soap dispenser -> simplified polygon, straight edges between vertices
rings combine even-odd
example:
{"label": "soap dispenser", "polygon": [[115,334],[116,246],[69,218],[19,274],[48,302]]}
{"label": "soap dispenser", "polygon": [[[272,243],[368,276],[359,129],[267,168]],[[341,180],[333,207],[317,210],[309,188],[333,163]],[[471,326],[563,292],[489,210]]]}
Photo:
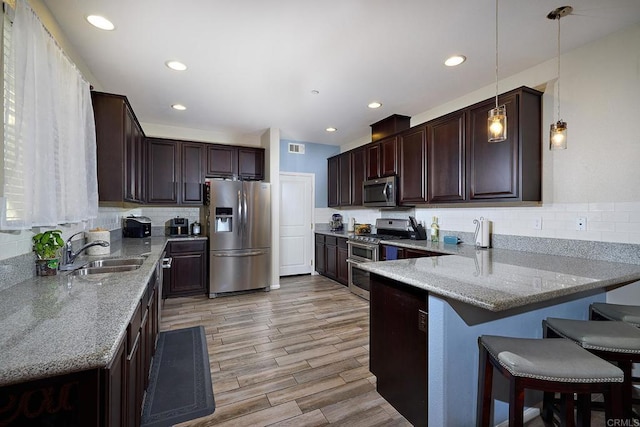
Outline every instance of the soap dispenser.
{"label": "soap dispenser", "polygon": [[350,232],[354,232],[355,230],[355,218],[353,217],[352,216],[349,220],[347,231]]}

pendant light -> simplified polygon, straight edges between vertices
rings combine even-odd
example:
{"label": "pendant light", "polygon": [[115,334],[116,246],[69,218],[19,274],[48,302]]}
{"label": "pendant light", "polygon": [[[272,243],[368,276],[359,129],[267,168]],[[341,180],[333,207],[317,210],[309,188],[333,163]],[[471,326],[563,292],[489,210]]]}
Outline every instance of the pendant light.
{"label": "pendant light", "polygon": [[498,106],[498,0],[496,0],[495,7],[495,83],[496,89],[495,104],[495,108],[489,111],[488,116],[488,142],[491,143],[501,142],[506,140],[507,130],[507,122],[506,109],[505,105]]}
{"label": "pendant light", "polygon": [[547,18],[553,20],[557,20],[558,24],[557,37],[557,81],[556,85],[557,89],[557,119],[556,123],[552,123],[550,127],[550,150],[559,150],[567,148],[567,123],[560,119],[560,19],[565,16],[570,15],[573,9],[571,6],[563,6],[554,10],[547,15]]}

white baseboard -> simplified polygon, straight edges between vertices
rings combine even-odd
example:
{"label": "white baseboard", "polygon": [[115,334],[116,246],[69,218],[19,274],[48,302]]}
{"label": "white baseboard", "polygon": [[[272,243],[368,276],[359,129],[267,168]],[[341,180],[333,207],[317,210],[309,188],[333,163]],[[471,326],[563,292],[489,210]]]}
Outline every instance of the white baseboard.
{"label": "white baseboard", "polygon": [[[540,409],[538,408],[527,408],[524,410],[523,417],[523,422],[526,423],[540,415]],[[498,427],[508,427],[509,425],[508,419],[495,426]]]}

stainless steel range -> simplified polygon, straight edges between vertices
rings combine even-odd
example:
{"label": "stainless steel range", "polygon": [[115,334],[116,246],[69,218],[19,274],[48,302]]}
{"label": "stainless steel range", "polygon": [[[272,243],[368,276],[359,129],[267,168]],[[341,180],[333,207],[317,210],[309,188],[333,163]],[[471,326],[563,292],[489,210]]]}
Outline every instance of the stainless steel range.
{"label": "stainless steel range", "polygon": [[348,276],[350,290],[355,294],[365,299],[369,300],[369,272],[357,267],[363,263],[379,261],[379,243],[383,240],[391,240],[406,239],[410,237],[410,224],[408,219],[376,219],[376,234],[356,235],[349,238],[348,243],[348,257],[347,261],[349,265]]}

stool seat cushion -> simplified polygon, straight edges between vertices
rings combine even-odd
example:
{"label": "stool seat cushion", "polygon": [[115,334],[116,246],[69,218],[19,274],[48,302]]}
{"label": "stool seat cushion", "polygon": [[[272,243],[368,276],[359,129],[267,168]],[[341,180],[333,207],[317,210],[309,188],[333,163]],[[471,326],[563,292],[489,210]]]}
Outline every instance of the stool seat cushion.
{"label": "stool seat cushion", "polygon": [[591,307],[593,311],[608,319],[613,320],[622,321],[633,324],[635,326],[640,326],[640,306],[630,305],[626,305],[603,303],[592,303]]}
{"label": "stool seat cushion", "polygon": [[586,349],[615,352],[624,353],[640,353],[640,330],[630,324],[620,321],[594,321],[552,318],[546,318],[546,325],[559,335],[574,341]]}
{"label": "stool seat cushion", "polygon": [[479,341],[497,362],[514,376],[561,382],[578,383],[623,382],[623,372],[616,366],[590,353],[570,340],[558,339],[533,339],[483,335]]}

